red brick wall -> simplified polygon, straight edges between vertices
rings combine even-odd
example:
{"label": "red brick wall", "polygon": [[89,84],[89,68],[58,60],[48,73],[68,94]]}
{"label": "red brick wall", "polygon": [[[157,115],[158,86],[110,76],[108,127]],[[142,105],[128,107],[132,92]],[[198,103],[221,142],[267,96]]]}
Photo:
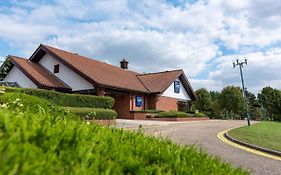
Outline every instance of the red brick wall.
{"label": "red brick wall", "polygon": [[[145,102],[145,96],[143,95],[139,95],[141,94],[135,95],[136,94],[132,95],[131,94],[130,105],[130,110],[136,111],[140,110],[144,110],[145,109],[145,105],[147,104],[145,104],[146,100]],[[136,96],[141,96],[143,100],[143,103],[141,107],[137,107],[136,104]]]}
{"label": "red brick wall", "polygon": [[146,106],[147,106],[146,109],[156,109],[156,95],[149,95],[148,98],[147,102],[148,100],[148,102]]}
{"label": "red brick wall", "polygon": [[118,96],[113,96],[114,100],[115,98],[115,103],[114,108],[116,111],[118,115],[117,118],[129,119],[130,117],[130,95],[122,95]]}
{"label": "red brick wall", "polygon": [[166,111],[173,110],[177,111],[178,109],[178,100],[175,98],[160,96],[156,99],[156,110],[162,110]]}

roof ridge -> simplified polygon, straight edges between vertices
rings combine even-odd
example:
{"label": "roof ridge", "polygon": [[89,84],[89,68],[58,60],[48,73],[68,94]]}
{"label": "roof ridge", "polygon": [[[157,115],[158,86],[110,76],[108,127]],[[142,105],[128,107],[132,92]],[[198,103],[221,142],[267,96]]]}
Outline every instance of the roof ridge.
{"label": "roof ridge", "polygon": [[7,56],[12,58],[13,57],[21,59],[26,59],[27,60],[29,59],[22,57],[13,55],[9,55]]}
{"label": "roof ridge", "polygon": [[143,76],[147,75],[156,74],[166,73],[179,71],[183,71],[183,69],[173,69],[175,70],[171,70],[158,72],[146,73],[136,75],[139,76]]}
{"label": "roof ridge", "polygon": [[72,54],[78,56],[82,57],[91,61],[95,61],[100,63],[108,65],[112,67],[120,69],[120,70],[129,71],[136,74],[140,74],[140,73],[130,70],[125,70],[117,66],[107,63],[103,61],[98,60],[94,58],[91,58],[87,56],[81,55],[78,53],[67,51],[60,48],[51,46],[44,44],[39,44],[41,45],[48,48],[49,47],[55,49],[56,49],[63,52]]}

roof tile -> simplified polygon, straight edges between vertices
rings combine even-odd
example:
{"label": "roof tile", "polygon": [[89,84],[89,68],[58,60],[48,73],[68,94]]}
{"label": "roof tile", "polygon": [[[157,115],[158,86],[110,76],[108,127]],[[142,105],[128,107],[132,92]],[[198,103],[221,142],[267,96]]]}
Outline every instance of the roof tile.
{"label": "roof tile", "polygon": [[138,75],[138,77],[143,83],[146,87],[151,93],[163,93],[171,84],[174,80],[180,76],[183,72],[182,70],[174,70],[172,71],[168,71],[155,73],[145,74]]}
{"label": "roof tile", "polygon": [[38,64],[34,63],[27,59],[19,57],[13,56],[10,57],[13,64],[15,65],[22,71],[30,78],[32,79],[37,86],[47,87],[57,89],[62,89],[68,90],[72,89],[61,81],[55,76],[42,66]]}
{"label": "roof tile", "polygon": [[60,58],[65,62],[70,65],[74,67],[74,69],[79,70],[82,74],[90,79],[100,85],[107,86],[114,88],[118,88],[128,90],[143,92],[148,92],[148,91],[141,82],[140,82],[136,76],[138,73],[129,70],[125,70],[121,68],[102,62],[92,59],[73,53],[49,46],[43,45],[49,50]]}

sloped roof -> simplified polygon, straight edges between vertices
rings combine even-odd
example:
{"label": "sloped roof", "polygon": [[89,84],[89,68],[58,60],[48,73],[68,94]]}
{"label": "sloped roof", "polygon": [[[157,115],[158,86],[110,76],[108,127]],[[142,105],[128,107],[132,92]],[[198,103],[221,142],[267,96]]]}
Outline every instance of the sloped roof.
{"label": "sloped roof", "polygon": [[174,70],[172,71],[168,71],[155,73],[143,74],[137,75],[137,76],[143,83],[148,90],[152,93],[161,93],[165,91],[173,82],[176,79],[184,72],[181,70]]}
{"label": "sloped roof", "polygon": [[63,90],[67,91],[71,90],[71,88],[60,80],[54,75],[50,73],[47,69],[42,66],[38,64],[34,63],[27,59],[15,56],[10,56],[11,62],[17,67],[40,88],[52,89]]}
{"label": "sloped roof", "polygon": [[129,91],[145,93],[163,93],[171,84],[176,78],[180,78],[183,83],[185,88],[190,95],[192,99],[196,99],[194,92],[183,71],[184,70],[177,70],[154,73],[146,74],[141,74],[129,70],[125,70],[121,68],[99,61],[74,53],[69,52],[53,47],[46,45],[40,45],[30,58],[30,61],[37,63],[46,53],[50,55],[67,66],[79,75],[94,85],[125,91]]}
{"label": "sloped roof", "polygon": [[[137,78],[136,76],[138,73],[129,70],[125,70],[121,68],[102,62],[92,59],[73,53],[65,51],[60,49],[45,45],[40,45],[39,48],[43,49],[43,50],[63,63],[70,68],[75,72],[93,84],[97,84],[101,86],[110,87],[114,89],[119,89],[132,91],[143,92],[149,92]],[[35,58],[31,57],[30,59],[32,60]]]}
{"label": "sloped roof", "polygon": [[188,93],[190,97],[192,100],[196,100],[196,96],[187,78],[182,69],[178,69],[180,70],[176,70],[161,72],[153,73],[137,75],[138,78],[142,81],[145,86],[150,92],[151,93],[163,93],[178,77],[185,89]]}

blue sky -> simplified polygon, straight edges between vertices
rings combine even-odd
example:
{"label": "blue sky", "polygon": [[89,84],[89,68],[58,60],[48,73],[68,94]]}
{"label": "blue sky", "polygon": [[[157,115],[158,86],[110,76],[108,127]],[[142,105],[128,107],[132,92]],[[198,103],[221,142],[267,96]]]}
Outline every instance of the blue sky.
{"label": "blue sky", "polygon": [[9,54],[28,58],[40,43],[44,43],[116,65],[125,57],[130,61],[129,68],[139,72],[151,72],[183,68],[195,89],[202,87],[212,90],[219,90],[226,85],[240,85],[238,69],[232,69],[232,60],[248,57],[249,63],[244,69],[247,88],[256,93],[263,87],[269,85],[276,88],[281,88],[281,82],[279,70],[281,66],[281,3],[276,0],[269,0],[265,2],[261,0],[239,0],[235,1],[227,0],[200,1],[190,0],[175,0],[171,1],[157,0],[142,0],[138,1],[128,0],[110,0],[98,1],[86,0],[52,1],[13,0],[9,1],[0,0],[0,56],[2,60]]}

